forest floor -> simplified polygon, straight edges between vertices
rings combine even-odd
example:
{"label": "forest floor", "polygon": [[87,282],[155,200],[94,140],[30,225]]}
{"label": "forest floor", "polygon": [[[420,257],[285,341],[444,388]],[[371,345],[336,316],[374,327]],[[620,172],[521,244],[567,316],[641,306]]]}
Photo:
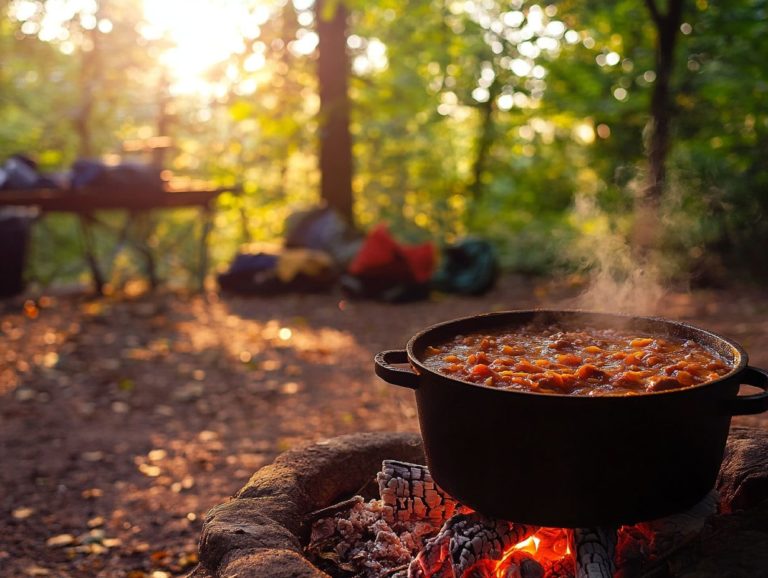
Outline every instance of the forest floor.
{"label": "forest floor", "polygon": [[[359,431],[416,431],[418,426],[412,392],[383,383],[373,375],[372,356],[379,350],[403,347],[412,334],[435,322],[489,310],[578,306],[579,284],[505,277],[495,290],[481,298],[444,297],[426,302],[401,305],[345,301],[340,294],[246,299],[209,294],[203,297],[169,292],[95,299],[79,294],[52,294],[29,301],[18,299],[0,304],[0,577],[18,576],[164,578],[185,574],[194,564],[203,515],[209,508],[227,500],[257,469],[296,444]],[[694,323],[737,340],[750,352],[752,365],[768,367],[768,293],[758,288],[732,287],[727,289],[667,293],[653,313]],[[738,423],[768,427],[768,416],[735,418]]]}

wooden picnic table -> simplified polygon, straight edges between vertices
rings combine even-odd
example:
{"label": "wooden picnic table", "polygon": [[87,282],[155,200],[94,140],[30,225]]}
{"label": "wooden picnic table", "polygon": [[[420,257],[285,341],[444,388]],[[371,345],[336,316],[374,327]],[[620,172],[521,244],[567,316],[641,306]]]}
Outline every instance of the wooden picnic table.
{"label": "wooden picnic table", "polygon": [[[90,268],[95,289],[99,294],[103,293],[106,278],[97,256],[94,229],[97,225],[115,232],[118,238],[115,253],[127,245],[132,245],[143,255],[150,286],[155,287],[158,283],[155,259],[149,239],[155,227],[150,215],[155,211],[182,208],[199,208],[201,213],[198,271],[198,286],[202,291],[207,272],[208,260],[207,240],[212,226],[214,202],[219,195],[225,192],[239,192],[239,187],[188,189],[169,188],[155,191],[143,191],[122,187],[106,190],[102,188],[5,190],[0,191],[0,207],[17,206],[35,207],[43,216],[47,213],[69,213],[77,216],[80,223],[86,262]],[[100,212],[123,212],[126,216],[116,229],[98,217]]]}

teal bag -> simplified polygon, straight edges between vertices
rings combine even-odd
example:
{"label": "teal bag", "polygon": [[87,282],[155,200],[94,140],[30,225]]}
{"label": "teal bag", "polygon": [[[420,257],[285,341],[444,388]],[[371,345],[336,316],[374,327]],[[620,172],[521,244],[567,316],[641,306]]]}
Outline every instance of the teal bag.
{"label": "teal bag", "polygon": [[499,276],[500,270],[496,250],[488,241],[476,238],[467,238],[457,243],[443,248],[441,252],[440,264],[432,279],[432,285],[434,289],[447,293],[455,293],[463,295],[481,295],[493,288]]}

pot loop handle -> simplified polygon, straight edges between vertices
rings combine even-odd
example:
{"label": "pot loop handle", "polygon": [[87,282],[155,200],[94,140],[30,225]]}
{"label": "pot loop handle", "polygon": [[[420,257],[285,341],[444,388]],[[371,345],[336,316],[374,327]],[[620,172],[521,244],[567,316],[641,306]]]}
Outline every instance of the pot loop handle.
{"label": "pot loop handle", "polygon": [[739,380],[742,384],[754,386],[763,389],[763,392],[755,395],[739,396],[729,401],[728,406],[729,413],[732,415],[748,415],[761,413],[768,410],[768,371],[750,366],[747,366]]}
{"label": "pot loop handle", "polygon": [[387,350],[377,354],[374,359],[376,375],[391,384],[413,389],[417,389],[419,375],[410,369],[392,367],[392,364],[406,364],[409,362],[408,355],[406,350]]}

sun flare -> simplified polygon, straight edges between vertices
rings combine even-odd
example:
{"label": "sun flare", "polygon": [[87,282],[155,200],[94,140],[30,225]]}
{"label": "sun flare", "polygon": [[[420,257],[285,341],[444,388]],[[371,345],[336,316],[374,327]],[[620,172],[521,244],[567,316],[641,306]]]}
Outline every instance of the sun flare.
{"label": "sun flare", "polygon": [[168,69],[176,92],[199,92],[211,88],[209,72],[212,67],[227,60],[232,54],[243,52],[245,48],[244,39],[259,37],[261,27],[270,17],[272,9],[265,3],[244,2],[239,0],[144,0],[144,12],[147,25],[142,34],[148,38],[166,38],[172,44],[160,57],[161,63]]}

